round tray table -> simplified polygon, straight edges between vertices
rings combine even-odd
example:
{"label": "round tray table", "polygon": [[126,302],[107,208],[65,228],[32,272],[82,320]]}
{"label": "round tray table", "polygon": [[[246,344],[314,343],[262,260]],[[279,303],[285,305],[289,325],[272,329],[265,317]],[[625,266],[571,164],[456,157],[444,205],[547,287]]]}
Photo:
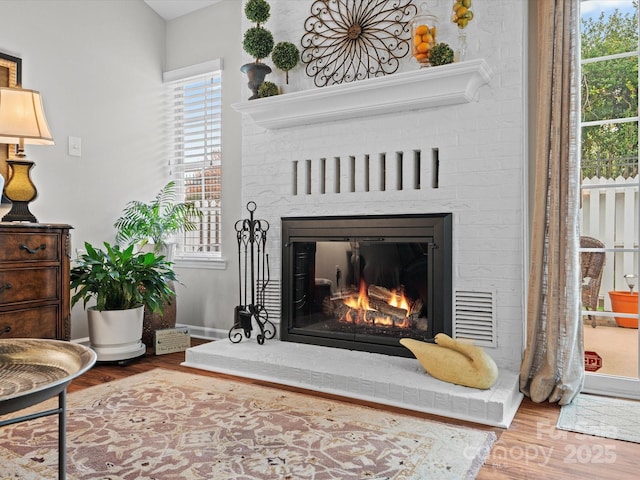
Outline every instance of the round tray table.
{"label": "round tray table", "polygon": [[82,345],[63,341],[42,339],[0,339],[0,416],[18,411],[47,400],[58,394],[58,408],[42,411],[0,421],[0,427],[52,415],[59,414],[58,428],[58,476],[61,480],[66,477],[66,389],[71,381],[91,368],[96,361],[96,353]]}

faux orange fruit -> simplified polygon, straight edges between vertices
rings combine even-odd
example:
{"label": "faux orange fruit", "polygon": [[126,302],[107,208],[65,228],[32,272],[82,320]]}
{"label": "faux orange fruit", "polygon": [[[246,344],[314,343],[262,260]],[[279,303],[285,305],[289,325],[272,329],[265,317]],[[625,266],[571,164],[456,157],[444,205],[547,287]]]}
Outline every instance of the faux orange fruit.
{"label": "faux orange fruit", "polygon": [[428,26],[424,25],[420,25],[416,27],[415,32],[416,35],[424,35],[424,34],[429,32],[429,30]]}
{"label": "faux orange fruit", "polygon": [[420,53],[424,53],[428,52],[429,48],[430,48],[428,43],[424,42],[422,43],[420,43],[417,47],[418,52]]}

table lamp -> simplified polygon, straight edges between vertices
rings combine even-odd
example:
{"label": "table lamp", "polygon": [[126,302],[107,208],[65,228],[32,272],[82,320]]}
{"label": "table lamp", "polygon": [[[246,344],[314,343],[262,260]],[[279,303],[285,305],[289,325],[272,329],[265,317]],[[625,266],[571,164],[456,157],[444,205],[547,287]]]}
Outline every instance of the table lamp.
{"label": "table lamp", "polygon": [[1,220],[5,222],[30,222],[37,223],[37,220],[29,210],[28,204],[37,197],[37,190],[30,177],[30,170],[35,164],[26,158],[24,151],[24,144],[47,145],[55,145],[46,121],[39,92],[20,88],[10,88],[0,87],[0,143],[18,145],[15,156],[7,159],[8,170],[8,177],[4,191],[5,196],[13,203],[11,209]]}

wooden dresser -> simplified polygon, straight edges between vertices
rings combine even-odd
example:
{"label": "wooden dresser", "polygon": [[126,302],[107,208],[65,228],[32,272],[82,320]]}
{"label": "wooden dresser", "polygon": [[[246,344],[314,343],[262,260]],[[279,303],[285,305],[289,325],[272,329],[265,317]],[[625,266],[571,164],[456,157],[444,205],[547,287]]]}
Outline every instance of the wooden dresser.
{"label": "wooden dresser", "polygon": [[70,225],[20,223],[0,223],[0,339],[22,337],[70,340],[70,294],[69,281],[70,259]]}

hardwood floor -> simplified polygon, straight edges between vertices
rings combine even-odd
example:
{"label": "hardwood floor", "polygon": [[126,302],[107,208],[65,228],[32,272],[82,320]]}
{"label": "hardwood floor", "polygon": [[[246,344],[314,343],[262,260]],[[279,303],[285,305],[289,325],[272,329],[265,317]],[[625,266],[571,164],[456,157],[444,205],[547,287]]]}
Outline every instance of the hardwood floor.
{"label": "hardwood floor", "polygon": [[[341,399],[347,402],[375,407],[388,411],[496,432],[498,439],[477,478],[487,480],[516,479],[599,479],[604,478],[627,479],[638,479],[640,445],[634,443],[607,439],[558,430],[555,428],[560,408],[553,404],[536,404],[525,398],[509,429],[494,428],[376,404],[357,400]],[[184,352],[157,356],[151,353],[125,367],[114,365],[97,365],[71,383],[68,389],[70,393],[92,386],[137,374],[155,368],[163,368],[210,376],[225,378],[335,399],[339,397],[258,381],[229,376],[180,366],[184,358]],[[204,342],[192,339],[194,345]]]}

